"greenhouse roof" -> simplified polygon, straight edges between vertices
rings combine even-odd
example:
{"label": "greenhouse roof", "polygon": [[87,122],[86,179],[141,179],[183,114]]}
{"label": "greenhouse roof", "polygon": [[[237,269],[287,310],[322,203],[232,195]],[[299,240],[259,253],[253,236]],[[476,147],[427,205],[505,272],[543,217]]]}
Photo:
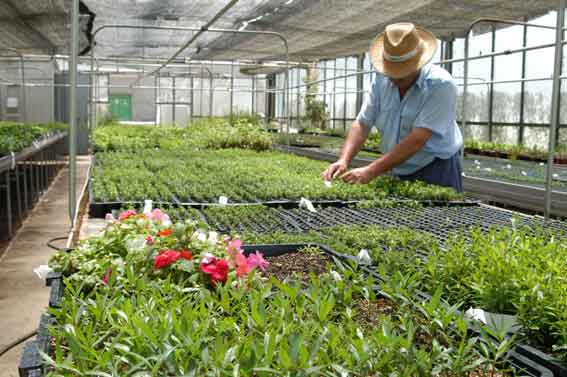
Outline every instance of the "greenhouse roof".
{"label": "greenhouse roof", "polygon": [[[397,21],[412,21],[434,32],[439,38],[446,39],[463,35],[468,25],[478,17],[501,17],[521,20],[525,17],[535,17],[553,9],[558,3],[554,0],[518,0],[512,1],[490,0],[467,1],[447,0],[386,0],[382,1],[296,0],[240,0],[215,23],[212,27],[246,30],[274,31],[283,34],[289,42],[290,58],[296,61],[309,61],[364,52],[372,38],[388,24]],[[201,27],[226,5],[229,1],[193,0],[82,0],[82,51],[86,52],[89,35],[100,26],[110,24],[148,26]],[[20,49],[24,52],[67,53],[69,41],[68,14],[71,0],[3,0],[0,4],[0,46]],[[195,33],[190,31],[114,29],[109,28],[97,33],[95,50],[98,56],[169,57]],[[285,56],[282,42],[273,36],[242,34],[203,33],[180,57],[232,60],[240,59],[257,60],[283,60]]]}

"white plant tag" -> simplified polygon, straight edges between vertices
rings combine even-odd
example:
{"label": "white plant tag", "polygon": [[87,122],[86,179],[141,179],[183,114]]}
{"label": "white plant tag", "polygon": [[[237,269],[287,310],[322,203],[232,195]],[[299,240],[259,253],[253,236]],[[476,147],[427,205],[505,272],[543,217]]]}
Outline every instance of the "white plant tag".
{"label": "white plant tag", "polygon": [[474,164],[479,165],[480,165],[480,162],[478,160],[474,160]]}
{"label": "white plant tag", "polygon": [[507,169],[511,169],[513,167],[509,164],[507,164],[506,167]]}
{"label": "white plant tag", "polygon": [[371,264],[371,259],[369,253],[367,249],[361,249],[357,256],[358,263],[361,264]]}
{"label": "white plant tag", "polygon": [[540,162],[539,164],[540,166],[544,166],[546,164],[544,162]]}
{"label": "white plant tag", "polygon": [[41,265],[33,269],[33,272],[37,275],[39,279],[44,280],[45,280],[48,274],[54,271],[47,265]]}
{"label": "white plant tag", "polygon": [[305,198],[301,198],[299,203],[299,207],[302,208],[306,209],[311,212],[315,213],[317,212],[311,201]]}
{"label": "white plant tag", "polygon": [[219,204],[222,205],[227,205],[228,203],[228,197],[224,196],[220,196],[218,200]]}
{"label": "white plant tag", "polygon": [[10,152],[11,154],[11,170],[14,170],[16,166],[16,161],[15,154],[14,152]]}
{"label": "white plant tag", "polygon": [[556,179],[560,177],[559,176],[557,173],[555,173],[551,176]]}
{"label": "white plant tag", "polygon": [[497,331],[502,330],[506,331],[506,333],[514,333],[520,330],[521,327],[518,321],[516,316],[488,312],[482,309],[476,308],[470,308],[465,312],[465,316],[479,321],[491,328]]}
{"label": "white plant tag", "polygon": [[151,200],[145,200],[144,202],[144,206],[143,213],[145,214],[149,214],[152,212],[153,206],[153,201]]}
{"label": "white plant tag", "polygon": [[520,173],[524,176],[527,176],[527,172],[523,171]]}

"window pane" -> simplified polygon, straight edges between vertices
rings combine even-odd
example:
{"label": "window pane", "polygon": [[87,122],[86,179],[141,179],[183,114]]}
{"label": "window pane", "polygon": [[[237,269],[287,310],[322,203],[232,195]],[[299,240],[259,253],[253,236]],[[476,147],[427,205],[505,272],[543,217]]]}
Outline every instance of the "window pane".
{"label": "window pane", "polygon": [[515,123],[519,122],[520,114],[520,101],[521,83],[512,83],[510,84],[495,84],[493,96],[494,97],[493,112],[493,121],[498,122]]}
{"label": "window pane", "polygon": [[528,123],[549,123],[550,121],[552,82],[550,81],[544,81],[540,82],[525,82],[524,107],[524,120]]}

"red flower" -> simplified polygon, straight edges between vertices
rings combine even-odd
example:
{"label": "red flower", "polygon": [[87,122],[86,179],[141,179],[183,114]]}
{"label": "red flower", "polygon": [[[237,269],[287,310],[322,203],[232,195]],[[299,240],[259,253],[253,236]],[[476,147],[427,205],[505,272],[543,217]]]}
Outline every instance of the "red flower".
{"label": "red flower", "polygon": [[162,237],[170,236],[173,232],[174,231],[170,228],[164,230],[162,230],[157,233],[158,238],[164,236]]}
{"label": "red flower", "polygon": [[119,220],[122,221],[123,221],[131,217],[136,215],[138,213],[134,210],[129,210],[122,212],[119,216]]}
{"label": "red flower", "polygon": [[154,267],[157,269],[161,269],[166,267],[178,260],[181,254],[177,251],[173,250],[167,250],[163,251],[158,255],[154,257]]}
{"label": "red flower", "polygon": [[212,284],[215,285],[219,282],[224,283],[227,279],[229,267],[227,261],[223,259],[218,260],[214,257],[200,264],[200,270],[204,273],[210,275]]}
{"label": "red flower", "polygon": [[187,250],[181,250],[180,253],[179,259],[193,260],[192,259],[193,257],[191,251]]}
{"label": "red flower", "polygon": [[153,245],[154,241],[153,237],[150,235],[148,236],[147,236],[145,240],[147,245],[149,246]]}

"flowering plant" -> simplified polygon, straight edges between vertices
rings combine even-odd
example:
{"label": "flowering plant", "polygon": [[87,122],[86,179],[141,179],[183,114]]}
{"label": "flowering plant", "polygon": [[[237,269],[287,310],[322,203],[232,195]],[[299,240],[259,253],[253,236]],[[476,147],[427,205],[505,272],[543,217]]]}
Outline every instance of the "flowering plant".
{"label": "flowering plant", "polygon": [[268,263],[259,252],[246,256],[242,249],[242,241],[200,229],[196,222],[189,221],[172,223],[167,215],[159,209],[141,214],[132,209],[120,213],[116,218],[111,215],[107,216],[108,224],[102,234],[82,242],[73,253],[60,253],[51,259],[50,264],[53,269],[85,283],[86,287],[107,286],[120,284],[126,274],[130,271],[141,277],[151,280],[169,280],[183,287],[200,285],[213,286],[247,277],[254,278],[252,273],[255,269],[266,270]]}

